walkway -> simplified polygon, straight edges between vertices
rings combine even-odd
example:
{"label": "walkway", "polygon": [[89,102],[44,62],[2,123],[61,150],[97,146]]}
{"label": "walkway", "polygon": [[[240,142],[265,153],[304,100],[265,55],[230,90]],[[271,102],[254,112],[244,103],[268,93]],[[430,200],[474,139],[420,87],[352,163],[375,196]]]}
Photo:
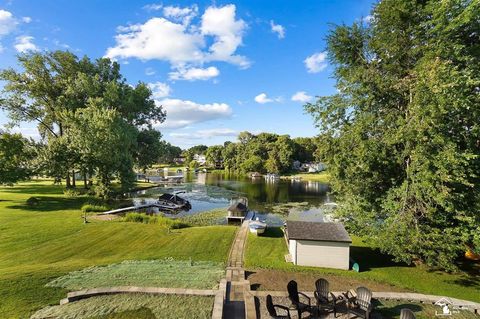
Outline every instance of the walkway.
{"label": "walkway", "polygon": [[245,279],[244,262],[243,258],[245,246],[248,234],[248,228],[249,220],[245,220],[237,232],[228,259],[226,273],[226,292],[223,316],[226,319],[233,319],[256,318],[255,303],[254,296],[250,294],[250,282]]}

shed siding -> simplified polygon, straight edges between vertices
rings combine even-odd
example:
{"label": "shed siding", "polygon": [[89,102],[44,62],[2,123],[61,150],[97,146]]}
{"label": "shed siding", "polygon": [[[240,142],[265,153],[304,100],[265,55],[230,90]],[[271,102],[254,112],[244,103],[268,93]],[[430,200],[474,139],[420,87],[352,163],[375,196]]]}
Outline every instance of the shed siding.
{"label": "shed siding", "polygon": [[342,242],[327,242],[319,241],[297,240],[296,243],[296,258],[294,258],[294,262],[299,265],[342,269],[349,270],[349,252],[350,244]]}
{"label": "shed siding", "polygon": [[289,252],[292,258],[292,262],[295,264],[297,263],[296,256],[297,256],[296,254],[297,252],[296,251],[297,245],[296,240],[289,240]]}

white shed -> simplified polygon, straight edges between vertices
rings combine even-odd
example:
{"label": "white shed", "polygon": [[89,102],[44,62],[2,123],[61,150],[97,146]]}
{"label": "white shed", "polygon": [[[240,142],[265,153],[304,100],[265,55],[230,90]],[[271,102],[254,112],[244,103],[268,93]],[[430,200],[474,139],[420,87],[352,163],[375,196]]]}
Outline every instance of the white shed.
{"label": "white shed", "polygon": [[305,221],[287,221],[287,228],[286,233],[288,241],[289,251],[292,260],[294,264],[304,266],[310,266],[342,269],[349,270],[349,256],[351,240],[342,223],[309,222]]}

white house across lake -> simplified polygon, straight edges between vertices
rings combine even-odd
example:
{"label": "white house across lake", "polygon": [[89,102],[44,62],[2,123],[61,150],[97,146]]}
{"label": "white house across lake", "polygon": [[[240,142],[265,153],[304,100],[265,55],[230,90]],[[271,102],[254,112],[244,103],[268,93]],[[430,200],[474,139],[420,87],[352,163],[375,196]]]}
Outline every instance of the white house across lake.
{"label": "white house across lake", "polygon": [[311,222],[303,221],[287,221],[286,232],[291,259],[295,265],[308,266],[343,269],[349,270],[349,258],[351,239],[344,227],[342,223]]}

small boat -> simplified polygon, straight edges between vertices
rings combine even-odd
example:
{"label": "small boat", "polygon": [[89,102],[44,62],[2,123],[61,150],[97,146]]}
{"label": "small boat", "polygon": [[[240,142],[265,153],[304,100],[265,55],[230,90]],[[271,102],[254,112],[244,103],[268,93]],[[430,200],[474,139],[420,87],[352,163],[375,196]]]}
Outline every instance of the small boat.
{"label": "small boat", "polygon": [[252,173],[251,173],[250,177],[253,178],[258,178],[263,177],[261,176],[263,175],[258,172],[254,172]]}
{"label": "small boat", "polygon": [[260,221],[259,218],[256,218],[256,220],[249,223],[249,228],[250,232],[258,235],[261,234],[263,234],[267,226],[265,222]]}
{"label": "small boat", "polygon": [[207,169],[203,168],[205,169],[202,169],[202,171],[203,173],[207,173],[208,172]]}
{"label": "small boat", "polygon": [[191,209],[191,205],[189,201],[177,195],[178,194],[183,192],[178,192],[174,194],[163,193],[159,198],[158,203],[158,204],[163,205],[170,208],[174,210],[181,210],[179,209],[187,210]]}
{"label": "small boat", "polygon": [[279,175],[272,173],[267,173],[269,174],[265,175],[265,179],[268,180],[273,180],[271,181],[278,180],[280,178]]}

